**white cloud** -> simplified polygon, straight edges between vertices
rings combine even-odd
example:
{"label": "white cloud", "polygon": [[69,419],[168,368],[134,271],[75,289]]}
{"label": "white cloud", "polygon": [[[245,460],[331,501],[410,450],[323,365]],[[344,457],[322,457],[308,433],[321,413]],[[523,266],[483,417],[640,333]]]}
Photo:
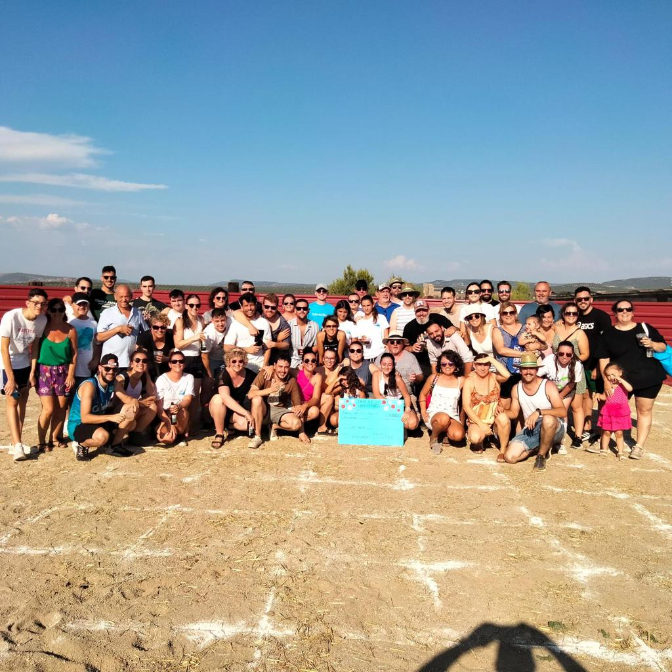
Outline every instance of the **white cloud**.
{"label": "white cloud", "polygon": [[79,188],[112,192],[134,192],[151,189],[166,189],[167,185],[159,184],[149,184],[126,182],[88,174],[76,173],[58,175],[41,173],[27,173],[23,174],[11,174],[0,177],[0,182],[27,183]]}
{"label": "white cloud", "polygon": [[403,255],[398,255],[395,257],[383,262],[384,266],[390,269],[397,270],[421,270],[423,267],[417,263],[415,259],[408,259]]}
{"label": "white cloud", "polygon": [[38,205],[38,206],[61,207],[71,207],[85,205],[85,202],[58,196],[54,196],[39,194],[30,194],[26,195],[0,195],[0,204]]}
{"label": "white cloud", "polygon": [[26,217],[12,216],[6,217],[0,216],[0,226],[4,224],[8,225],[14,229],[30,234],[36,231],[59,231],[67,233],[77,232],[77,233],[105,231],[106,227],[95,226],[85,222],[75,222],[68,218],[55,213],[50,213],[44,217]]}
{"label": "white cloud", "polygon": [[96,165],[95,156],[111,153],[103,149],[94,146],[91,138],[73,134],[55,135],[44,133],[18,131],[4,126],[0,126],[0,163],[19,164],[27,165],[34,164],[56,166],[60,165],[72,168],[88,168]]}
{"label": "white cloud", "polygon": [[543,257],[538,260],[541,270],[594,271],[601,271],[606,270],[610,267],[606,262],[594,253],[587,253],[575,240],[566,238],[555,238],[542,240],[542,246],[556,250],[551,258]]}

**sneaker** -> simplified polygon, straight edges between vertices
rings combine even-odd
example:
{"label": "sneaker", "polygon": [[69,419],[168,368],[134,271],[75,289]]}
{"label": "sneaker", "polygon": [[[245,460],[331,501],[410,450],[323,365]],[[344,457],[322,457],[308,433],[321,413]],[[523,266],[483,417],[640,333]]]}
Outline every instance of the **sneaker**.
{"label": "sneaker", "polygon": [[133,455],[134,453],[123,445],[122,442],[111,447],[111,452],[115,455],[122,457],[128,457]]}
{"label": "sneaker", "polygon": [[563,443],[559,443],[557,447],[557,454],[560,455],[567,455],[567,450]]}
{"label": "sneaker", "polygon": [[581,441],[584,442],[586,442],[590,440],[591,436],[591,432],[589,431],[584,431],[581,437]]}
{"label": "sneaker", "polygon": [[537,455],[534,465],[533,470],[535,472],[542,471],[546,469],[546,458],[541,455]]}
{"label": "sneaker", "polygon": [[643,451],[642,447],[638,445],[640,444],[636,444],[632,447],[629,458],[638,460],[642,458]]}
{"label": "sneaker", "polygon": [[275,428],[271,428],[270,433],[270,441],[277,441],[279,437],[278,436],[277,431]]}
{"label": "sneaker", "polygon": [[23,444],[18,443],[13,446],[12,452],[13,460],[16,462],[25,460],[29,457],[24,450]]}
{"label": "sneaker", "polygon": [[601,450],[601,449],[598,444],[591,444],[586,448],[586,452],[595,454],[599,454]]}
{"label": "sneaker", "polygon": [[442,452],[442,445],[439,441],[434,441],[431,445],[430,447],[433,453],[437,455],[441,454]]}
{"label": "sneaker", "polygon": [[88,447],[85,447],[77,443],[76,448],[76,459],[79,461],[85,461],[89,460],[89,451]]}
{"label": "sneaker", "polygon": [[256,449],[260,447],[263,443],[261,436],[255,436],[248,444],[248,448],[252,449]]}
{"label": "sneaker", "polygon": [[39,451],[37,446],[29,446],[25,444],[21,443],[22,446],[24,454],[29,457],[32,455],[37,454]]}
{"label": "sneaker", "polygon": [[582,438],[576,437],[572,440],[571,445],[571,447],[575,449],[580,449],[582,446]]}

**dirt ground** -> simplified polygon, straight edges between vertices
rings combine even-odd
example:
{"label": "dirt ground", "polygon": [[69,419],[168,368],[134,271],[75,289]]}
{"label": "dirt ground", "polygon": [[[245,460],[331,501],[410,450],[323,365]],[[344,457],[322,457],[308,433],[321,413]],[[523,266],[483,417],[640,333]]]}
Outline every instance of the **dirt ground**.
{"label": "dirt ground", "polygon": [[[289,437],[251,452],[242,437],[214,451],[208,438],[173,449],[152,448],[126,459],[105,454],[81,464],[67,448],[15,465],[3,451],[0,484],[0,671],[215,671],[309,671],[550,670],[669,670],[672,666],[672,391],[667,387],[657,400],[652,432],[643,461],[618,460],[569,449],[569,455],[552,457],[544,474],[532,474],[532,462],[514,466],[497,464],[492,449],[481,456],[455,447],[433,456],[425,438],[409,440],[404,448],[342,447],[331,437],[306,446]],[[33,442],[38,403],[32,395],[27,424]],[[9,443],[4,410],[0,409],[0,444]]]}

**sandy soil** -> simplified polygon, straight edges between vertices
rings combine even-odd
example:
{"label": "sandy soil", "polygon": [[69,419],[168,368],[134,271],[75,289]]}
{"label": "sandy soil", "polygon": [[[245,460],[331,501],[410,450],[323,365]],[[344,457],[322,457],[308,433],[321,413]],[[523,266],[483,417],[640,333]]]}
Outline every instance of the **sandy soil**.
{"label": "sandy soil", "polygon": [[[3,452],[0,485],[0,670],[83,672],[221,670],[299,671],[536,670],[664,670],[672,668],[672,391],[666,388],[658,399],[652,432],[643,461],[608,459],[580,451],[552,458],[544,474],[532,474],[532,464],[498,465],[492,450],[479,457],[462,448],[432,456],[425,439],[411,439],[403,449],[340,447],[331,437],[306,446],[289,437],[251,452],[242,437],[214,451],[206,438],[175,449],[151,448],[126,460],[104,454],[82,465],[68,448],[17,465]],[[38,401],[31,397],[28,427],[34,427]],[[0,424],[0,445],[8,442],[4,410]]]}

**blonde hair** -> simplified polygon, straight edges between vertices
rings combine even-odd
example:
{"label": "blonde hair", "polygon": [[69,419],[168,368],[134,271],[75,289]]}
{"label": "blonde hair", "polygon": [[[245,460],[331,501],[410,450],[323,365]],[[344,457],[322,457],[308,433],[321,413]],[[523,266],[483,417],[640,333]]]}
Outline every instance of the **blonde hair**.
{"label": "blonde hair", "polygon": [[246,366],[248,361],[247,353],[243,349],[239,348],[235,348],[225,353],[225,363],[228,368],[233,358],[242,358]]}

